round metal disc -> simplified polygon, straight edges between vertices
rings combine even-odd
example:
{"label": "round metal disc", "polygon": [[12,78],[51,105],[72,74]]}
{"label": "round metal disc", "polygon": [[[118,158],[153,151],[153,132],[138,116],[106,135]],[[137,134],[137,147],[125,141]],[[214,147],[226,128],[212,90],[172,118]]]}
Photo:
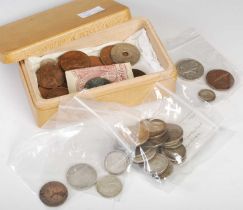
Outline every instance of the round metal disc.
{"label": "round metal disc", "polygon": [[90,89],[102,86],[107,85],[111,83],[110,81],[104,78],[96,77],[98,78],[94,78],[90,80],[85,84],[84,88],[86,89]]}
{"label": "round metal disc", "polygon": [[100,58],[103,64],[106,65],[110,65],[114,64],[114,62],[111,57],[111,51],[114,46],[115,45],[110,45],[112,46],[108,46],[102,49],[100,53]]}
{"label": "round metal disc", "polygon": [[147,150],[143,150],[140,146],[140,155],[136,155],[133,161],[135,163],[140,164],[138,163],[143,163],[149,160],[153,159],[157,152],[156,148],[151,148]]}
{"label": "round metal disc", "polygon": [[209,89],[202,89],[204,90],[200,90],[200,92],[198,94],[199,98],[204,101],[209,102],[215,101],[216,97],[216,96],[215,92]]}
{"label": "round metal disc", "polygon": [[186,156],[186,149],[184,145],[181,145],[181,146],[175,149],[164,149],[164,154],[174,163],[180,164],[185,160]]}

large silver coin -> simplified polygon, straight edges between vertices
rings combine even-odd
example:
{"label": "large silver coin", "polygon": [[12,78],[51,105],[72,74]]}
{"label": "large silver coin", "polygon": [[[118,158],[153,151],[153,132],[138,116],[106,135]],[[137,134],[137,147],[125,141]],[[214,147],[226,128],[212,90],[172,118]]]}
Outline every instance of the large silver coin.
{"label": "large silver coin", "polygon": [[97,179],[97,173],[95,169],[91,166],[90,165],[81,163],[73,166],[70,168],[69,169],[66,175],[67,182],[74,188],[78,190],[80,190],[87,189],[91,187],[96,183]]}
{"label": "large silver coin", "polygon": [[129,160],[128,156],[125,152],[121,151],[113,151],[106,156],[105,161],[105,167],[108,172],[114,175],[118,175],[124,173],[127,169],[129,165]]}
{"label": "large silver coin", "polygon": [[123,186],[120,180],[115,176],[111,175],[107,175],[97,181],[96,186],[97,192],[104,197],[108,198],[115,197],[120,194],[123,188]]}
{"label": "large silver coin", "polygon": [[203,76],[204,72],[204,68],[202,64],[199,62],[195,60],[191,59],[186,59],[177,63],[176,67],[177,69],[178,75],[182,78],[188,80],[194,80],[198,79]]}
{"label": "large silver coin", "polygon": [[181,146],[175,149],[164,149],[164,154],[174,163],[179,164],[183,163],[186,158],[186,149],[184,145],[181,145]]}
{"label": "large silver coin", "polygon": [[135,146],[140,146],[147,142],[149,138],[149,132],[147,124],[145,121],[142,121],[133,126],[130,126],[129,128],[131,132],[131,136],[134,141],[134,143],[137,145]]}
{"label": "large silver coin", "polygon": [[210,102],[215,101],[216,97],[216,96],[215,92],[209,89],[202,89],[204,90],[200,90],[200,92],[198,94],[199,98],[203,101]]}
{"label": "large silver coin", "polygon": [[138,164],[143,163],[152,159],[153,159],[157,152],[156,148],[151,148],[147,150],[148,151],[141,149],[143,148],[139,148],[140,152],[140,155],[135,156],[135,159],[134,157],[133,162]]}

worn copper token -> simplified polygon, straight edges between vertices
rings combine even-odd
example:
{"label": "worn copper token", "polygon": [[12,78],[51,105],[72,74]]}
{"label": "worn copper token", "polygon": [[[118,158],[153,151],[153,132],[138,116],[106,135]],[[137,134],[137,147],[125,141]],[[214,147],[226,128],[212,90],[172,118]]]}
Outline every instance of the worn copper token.
{"label": "worn copper token", "polygon": [[199,98],[203,101],[210,102],[215,101],[216,97],[216,96],[215,92],[209,89],[202,89],[204,90],[200,90],[200,92],[198,94]]}
{"label": "worn copper token", "polygon": [[100,58],[103,64],[106,65],[110,65],[115,64],[111,57],[111,51],[114,46],[115,45],[110,45],[112,46],[108,46],[102,49],[100,53]]}
{"label": "worn copper token", "polygon": [[100,57],[96,56],[89,56],[90,62],[90,67],[103,66],[103,64],[100,59]]}
{"label": "worn copper token", "polygon": [[66,200],[68,196],[68,192],[67,188],[63,184],[59,182],[53,181],[54,182],[49,182],[44,185],[40,190],[39,195],[40,200],[46,205],[52,207],[56,207],[62,205]]}
{"label": "worn copper token", "polygon": [[213,70],[209,71],[206,77],[207,84],[211,87],[217,90],[227,90],[231,88],[234,85],[235,81],[235,80],[232,74],[227,71],[219,69],[215,69],[217,70]]}
{"label": "worn copper token", "polygon": [[107,85],[111,83],[110,81],[104,78],[98,77],[96,78],[94,78],[90,80],[85,84],[84,88],[86,89],[90,89],[102,86]]}
{"label": "worn copper token", "polygon": [[137,69],[132,69],[133,73],[133,74],[135,78],[138,77],[146,75],[147,74],[142,71]]}
{"label": "worn copper token", "polygon": [[131,63],[131,65],[134,65],[139,61],[140,57],[140,53],[137,47],[131,44],[126,43],[122,43],[114,46],[111,51],[111,56],[112,60],[116,63]]}
{"label": "worn copper token", "polygon": [[70,51],[65,53],[58,58],[58,63],[61,68],[65,71],[82,68],[90,67],[90,61],[89,56],[84,53],[80,51]]}
{"label": "worn copper token", "polygon": [[62,85],[65,81],[65,75],[63,71],[59,68],[59,66],[54,63],[49,62],[44,64],[37,70],[36,74],[37,76],[38,85],[44,88],[57,88],[57,87]]}

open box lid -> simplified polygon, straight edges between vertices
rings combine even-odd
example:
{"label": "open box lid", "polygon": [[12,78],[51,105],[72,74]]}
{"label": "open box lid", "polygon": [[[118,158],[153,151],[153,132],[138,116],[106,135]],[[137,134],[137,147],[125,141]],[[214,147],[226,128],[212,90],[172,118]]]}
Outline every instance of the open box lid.
{"label": "open box lid", "polygon": [[0,27],[0,60],[4,63],[14,63],[25,59],[31,56],[39,56],[44,54],[65,44],[98,31],[111,27],[120,23],[128,21],[131,17],[128,7],[111,0],[80,0],[78,1],[74,1],[20,20]]}

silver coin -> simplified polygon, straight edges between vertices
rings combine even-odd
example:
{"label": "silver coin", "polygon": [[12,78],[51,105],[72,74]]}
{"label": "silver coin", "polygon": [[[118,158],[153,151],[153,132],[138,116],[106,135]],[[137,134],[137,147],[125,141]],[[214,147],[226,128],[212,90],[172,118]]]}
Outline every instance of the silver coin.
{"label": "silver coin", "polygon": [[183,138],[181,139],[177,142],[176,142],[173,144],[164,144],[163,147],[167,149],[175,149],[179,147],[183,144]]}
{"label": "silver coin", "polygon": [[169,139],[169,136],[167,131],[165,132],[160,135],[152,137],[148,140],[153,146],[154,147],[156,148],[161,146],[165,144],[165,141],[166,143]]}
{"label": "silver coin", "polygon": [[204,72],[204,68],[202,64],[199,62],[195,60],[191,59],[186,59],[177,63],[176,67],[177,69],[178,75],[182,78],[188,80],[194,80],[198,79],[203,76]]}
{"label": "silver coin", "polygon": [[173,144],[171,145],[173,145],[178,143],[183,137],[183,130],[179,125],[173,124],[167,124],[167,129],[169,137],[169,140],[164,144],[169,145]]}
{"label": "silver coin", "polygon": [[109,198],[115,197],[120,194],[123,188],[123,186],[120,180],[115,176],[111,175],[107,175],[98,180],[96,184],[96,188],[98,193],[104,197]]}
{"label": "silver coin", "polygon": [[175,149],[164,149],[164,154],[174,163],[180,164],[183,163],[186,157],[186,149],[184,145],[181,145],[181,146]]}
{"label": "silver coin", "polygon": [[145,121],[142,121],[133,126],[130,126],[129,128],[131,132],[131,136],[134,141],[134,143],[137,145],[135,146],[140,146],[147,142],[149,138],[149,132],[147,124]]}
{"label": "silver coin", "polygon": [[71,169],[70,167],[66,175],[67,182],[74,188],[77,190],[81,190],[90,188],[91,187],[96,183],[97,179],[97,173],[95,169],[91,166],[87,164],[86,164],[83,163],[72,166]]}
{"label": "silver coin", "polygon": [[215,92],[209,89],[202,89],[204,90],[200,90],[200,92],[198,94],[199,98],[204,101],[209,102],[215,101],[216,97],[216,96]]}
{"label": "silver coin", "polygon": [[118,151],[114,151],[108,154],[105,159],[105,167],[106,169],[110,174],[117,175],[124,173],[127,169],[129,165],[129,160],[128,156],[125,152],[116,150]]}
{"label": "silver coin", "polygon": [[166,123],[164,121],[157,119],[153,119],[149,120],[144,120],[149,123],[146,124],[148,125],[149,133],[150,137],[154,137],[162,134],[166,131]]}
{"label": "silver coin", "polygon": [[163,179],[164,180],[168,177],[173,173],[173,169],[174,169],[172,162],[171,164],[170,162],[167,168],[163,173],[159,175],[160,179]]}
{"label": "silver coin", "polygon": [[140,148],[140,151],[141,155],[138,155],[134,157],[133,162],[137,164],[142,163],[146,162],[144,161],[148,161],[152,159],[153,159],[157,152],[156,148],[151,148],[148,150],[144,152],[142,148]]}

